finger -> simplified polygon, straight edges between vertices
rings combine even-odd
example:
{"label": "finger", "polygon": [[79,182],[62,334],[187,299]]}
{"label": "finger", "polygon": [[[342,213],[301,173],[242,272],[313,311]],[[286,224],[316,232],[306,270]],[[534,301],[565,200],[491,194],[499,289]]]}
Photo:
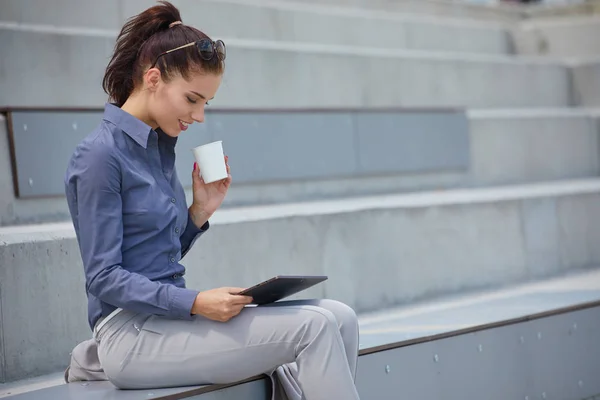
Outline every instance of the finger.
{"label": "finger", "polygon": [[229,187],[232,181],[232,179],[231,174],[228,174],[228,177],[223,180],[222,179],[222,184],[227,188]]}
{"label": "finger", "polygon": [[195,180],[197,180],[201,178],[199,165],[195,162],[194,161],[194,165],[192,173],[192,178]]}
{"label": "finger", "polygon": [[228,293],[234,295],[236,295],[241,292],[245,290],[246,290],[246,288],[234,287],[226,287],[223,289],[227,290]]}
{"label": "finger", "polygon": [[244,305],[251,304],[253,300],[254,299],[250,296],[242,295],[232,295],[232,304],[237,305]]}

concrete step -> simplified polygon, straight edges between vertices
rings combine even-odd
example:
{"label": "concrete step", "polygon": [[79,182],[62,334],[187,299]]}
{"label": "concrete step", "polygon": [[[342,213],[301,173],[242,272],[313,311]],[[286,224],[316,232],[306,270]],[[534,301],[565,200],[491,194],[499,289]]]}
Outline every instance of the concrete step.
{"label": "concrete step", "polygon": [[[182,15],[212,35],[221,37],[338,45],[425,50],[438,50],[452,52],[503,54],[511,52],[512,46],[508,30],[504,24],[462,19],[457,19],[394,13],[353,8],[332,7],[327,5],[280,2],[250,2],[242,0],[226,0],[228,1],[194,2],[184,1],[177,3],[181,8]],[[150,0],[136,0],[123,3],[123,11],[125,15],[135,15],[154,3]]]}
{"label": "concrete step", "polygon": [[[233,183],[223,207],[293,202],[344,197],[429,190],[442,188],[475,187],[594,177],[600,173],[598,120],[596,111],[585,109],[506,109],[502,110],[471,110],[467,112],[468,124],[469,167],[465,170],[455,171],[436,171],[390,174],[381,174],[364,177],[294,180],[245,184]],[[12,189],[0,191],[0,225],[64,221],[69,219],[67,205],[63,196],[42,198],[16,198],[13,189],[13,176],[5,122],[0,114],[0,186]],[[236,147],[236,143],[230,143],[230,150]]]}
{"label": "concrete step", "polygon": [[[367,392],[370,386],[366,369],[373,365],[367,360],[373,348],[391,347],[395,342],[409,350],[418,344],[421,340],[426,341],[434,337],[438,340],[445,335],[455,337],[458,330],[473,338],[473,347],[479,348],[478,353],[497,350],[498,339],[494,340],[494,346],[482,345],[481,338],[489,329],[483,328],[494,324],[496,329],[506,329],[505,323],[526,318],[531,322],[536,320],[535,315],[552,313],[562,309],[579,307],[600,300],[600,269],[596,268],[589,271],[504,287],[499,289],[469,292],[458,295],[437,297],[425,302],[416,302],[400,307],[386,308],[372,312],[358,314],[360,334],[359,387]],[[76,398],[71,390],[65,389],[85,385],[93,393],[104,389],[105,398],[116,398],[125,393],[117,392],[109,384],[107,389],[94,388],[95,383],[74,383],[64,387],[63,372],[59,372],[0,385],[0,398],[23,399],[49,398],[51,391],[35,392],[47,388],[64,388],[63,395],[69,394],[70,398]],[[592,335],[591,327],[579,312],[570,315],[569,335],[587,331]],[[538,331],[530,328],[519,331],[520,343],[524,344],[527,339],[536,337]],[[136,398],[165,398],[155,391],[134,391]],[[399,371],[400,358],[392,358],[393,371]],[[547,326],[542,333],[545,339],[555,332]],[[585,378],[585,387],[589,390],[594,377]],[[179,398],[192,388],[180,388]],[[543,385],[545,390],[552,394],[548,386]],[[499,382],[494,378],[488,377],[489,381]],[[567,335],[567,328],[559,331]],[[578,344],[584,336],[577,336]],[[423,356],[430,360],[431,353]],[[592,375],[592,370],[583,372]],[[576,381],[581,381],[582,377],[578,376]],[[445,362],[451,360],[444,357]]]}
{"label": "concrete step", "polygon": [[569,17],[529,20],[521,23],[512,32],[514,43],[515,51],[520,54],[543,55],[555,57],[587,57],[593,55],[600,55],[600,42],[596,39],[600,34],[600,17],[596,16]]}
{"label": "concrete step", "polygon": [[405,0],[399,1],[377,0],[259,0],[239,0],[241,1],[255,4],[278,3],[298,4],[302,3],[314,6],[325,5],[343,8],[353,7],[365,10],[377,10],[387,12],[414,14],[419,14],[466,19],[472,19],[511,22],[516,21],[526,16],[529,7],[515,6],[511,4],[497,4],[493,5],[485,4],[475,4],[464,1],[442,0]]}
{"label": "concrete step", "polygon": [[[464,54],[327,45],[308,43],[230,39],[225,38],[228,44],[228,62],[224,82],[213,104],[218,107],[247,108],[268,108],[369,107],[384,106],[504,108],[541,107],[564,107],[572,105],[569,69],[562,63],[536,59],[516,59],[506,56]],[[100,83],[114,42],[114,36],[87,30],[24,26],[4,26],[0,28],[0,51],[13,56],[0,59],[0,67],[14,79],[0,81],[0,106],[57,107],[100,107],[106,99]],[[36,96],[29,95],[35,89]]]}
{"label": "concrete step", "polygon": [[342,7],[356,7],[366,10],[378,10],[389,12],[419,14],[466,19],[471,19],[495,21],[501,21],[511,23],[526,19],[587,15],[600,12],[600,0],[546,0],[537,4],[521,4],[504,2],[500,0],[487,2],[444,0],[403,0],[399,1],[381,0],[239,0],[244,2],[259,3],[271,3],[275,2],[296,4],[303,3],[315,6],[322,5],[332,5]]}
{"label": "concrete step", "polygon": [[[501,54],[511,52],[510,38],[505,25],[497,23],[403,14],[367,10],[356,8],[338,7],[280,2],[254,3],[241,0],[216,0],[193,1],[173,1],[180,9],[185,21],[193,21],[194,25],[214,36],[234,38],[357,46]],[[152,0],[129,0],[118,6],[118,2],[72,1],[62,1],[75,17],[63,21],[64,16],[46,10],[43,6],[29,7],[27,3],[17,0],[8,0],[8,11],[0,15],[0,21],[23,24],[46,25],[80,28],[114,30],[116,35],[125,16],[132,16],[157,3]],[[108,16],[106,18],[89,20],[91,9]]]}
{"label": "concrete step", "polygon": [[[328,297],[344,301],[361,313],[443,294],[498,286],[551,276],[600,264],[600,189],[600,180],[587,180],[480,189],[443,191],[228,209],[222,209],[212,219],[213,226],[183,261],[187,268],[187,286],[202,289],[225,285],[248,286],[277,274],[327,274],[330,281],[301,294],[305,296]],[[65,366],[69,352],[76,343],[89,337],[82,267],[72,225],[64,224],[0,228],[0,299],[2,303],[3,369],[0,373],[8,381],[54,372]],[[231,251],[231,243],[236,243],[236,251]],[[54,341],[48,346],[48,337]]]}

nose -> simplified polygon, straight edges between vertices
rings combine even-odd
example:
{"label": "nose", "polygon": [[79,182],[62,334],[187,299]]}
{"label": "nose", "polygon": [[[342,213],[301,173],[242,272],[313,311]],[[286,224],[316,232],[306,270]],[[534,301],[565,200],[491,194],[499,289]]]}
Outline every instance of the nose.
{"label": "nose", "polygon": [[203,123],[204,121],[204,110],[203,108],[193,112],[193,113],[191,116],[194,121],[199,123]]}

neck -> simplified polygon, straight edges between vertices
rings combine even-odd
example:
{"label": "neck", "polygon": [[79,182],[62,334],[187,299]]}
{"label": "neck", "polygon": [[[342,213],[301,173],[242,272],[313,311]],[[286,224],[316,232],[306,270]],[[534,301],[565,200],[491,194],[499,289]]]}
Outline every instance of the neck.
{"label": "neck", "polygon": [[124,111],[128,113],[137,118],[148,125],[155,130],[159,127],[158,126],[155,121],[151,119],[147,111],[147,104],[146,99],[142,98],[139,94],[133,93],[126,101],[121,108]]}

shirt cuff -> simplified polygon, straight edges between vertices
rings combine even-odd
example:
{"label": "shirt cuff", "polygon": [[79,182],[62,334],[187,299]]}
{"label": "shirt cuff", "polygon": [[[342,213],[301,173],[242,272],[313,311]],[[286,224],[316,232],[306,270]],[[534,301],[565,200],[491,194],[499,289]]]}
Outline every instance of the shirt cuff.
{"label": "shirt cuff", "polygon": [[191,217],[188,212],[188,218],[187,225],[183,233],[180,238],[181,246],[181,258],[183,258],[191,248],[197,239],[205,233],[210,227],[209,221],[205,222],[202,227],[198,228],[194,223]]}
{"label": "shirt cuff", "polygon": [[189,289],[185,288],[181,288],[173,286],[174,292],[171,299],[171,314],[176,317],[188,320],[192,319],[192,308],[199,291]]}
{"label": "shirt cuff", "polygon": [[197,227],[192,219],[188,211],[188,220],[186,228],[186,232],[183,234],[187,234],[192,237],[205,232],[209,229],[210,225],[209,221],[208,220],[199,228]]}

